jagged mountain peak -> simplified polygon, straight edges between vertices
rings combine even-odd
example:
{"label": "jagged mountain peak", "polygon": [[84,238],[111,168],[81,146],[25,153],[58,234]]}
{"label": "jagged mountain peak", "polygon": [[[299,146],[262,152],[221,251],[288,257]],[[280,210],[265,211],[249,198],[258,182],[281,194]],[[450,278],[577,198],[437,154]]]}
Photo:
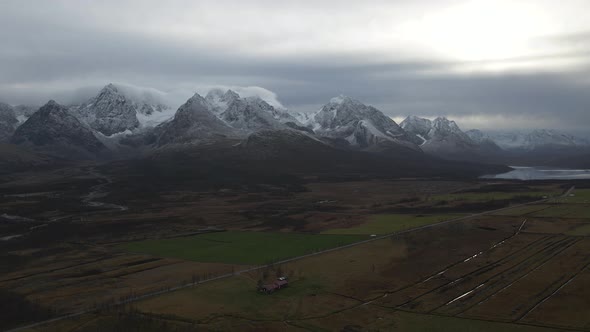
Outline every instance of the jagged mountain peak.
{"label": "jagged mountain peak", "polygon": [[235,99],[240,98],[240,95],[234,91],[230,89],[229,89],[224,93],[223,97],[226,99]]}
{"label": "jagged mountain peak", "polygon": [[344,95],[340,95],[330,99],[328,103],[321,108],[324,109],[331,109],[337,111],[341,109],[354,109],[360,112],[364,112],[373,110],[377,110],[374,107],[366,105],[362,102],[358,100],[348,96]]}
{"label": "jagged mountain peak", "polygon": [[103,87],[101,91],[105,91],[117,92],[119,91],[117,87],[114,83],[109,83]]}
{"label": "jagged mountain peak", "polygon": [[431,123],[433,123],[433,127],[443,129],[447,129],[455,131],[460,130],[460,129],[456,122],[452,120],[450,120],[445,117],[438,117]]}
{"label": "jagged mountain peak", "polygon": [[321,128],[335,128],[365,119],[369,114],[367,113],[375,113],[379,111],[356,100],[342,95],[337,97],[332,98],[329,103],[323,106],[315,115],[315,119]]}
{"label": "jagged mountain peak", "polygon": [[265,100],[258,96],[249,96],[242,99],[247,103],[251,105],[254,105],[262,107],[266,109],[275,108],[272,106],[267,102]]}
{"label": "jagged mountain peak", "polygon": [[127,99],[125,95],[117,88],[117,86],[112,83],[109,83],[103,87],[93,99],[97,100],[106,99],[117,99],[121,102],[123,102]]}
{"label": "jagged mountain peak", "polygon": [[156,127],[157,143],[160,146],[168,144],[183,143],[192,143],[198,141],[211,139],[217,137],[238,137],[241,133],[230,126],[219,118],[212,110],[211,103],[197,93],[196,93],[182,105],[181,105],[172,119]]}
{"label": "jagged mountain peak", "polygon": [[233,91],[229,89],[224,91],[223,89],[218,88],[214,88],[209,91],[205,97],[206,100],[210,103],[212,111],[218,115],[219,115],[228,109],[229,105],[236,101],[240,99],[240,95]]}
{"label": "jagged mountain peak", "polygon": [[51,109],[57,109],[58,111],[61,109],[61,105],[55,101],[56,100],[51,99],[39,110],[42,110],[47,111]]}
{"label": "jagged mountain peak", "polygon": [[416,135],[422,139],[423,143],[428,139],[428,135],[432,127],[432,121],[428,119],[419,117],[414,115],[410,115],[400,123],[401,127],[408,132]]}
{"label": "jagged mountain peak", "polygon": [[90,129],[69,112],[68,108],[52,100],[43,106],[28,119],[25,123],[18,127],[11,139],[11,143],[37,146],[48,146],[62,154],[66,155],[70,153],[79,154],[97,153],[106,148],[94,135]]}
{"label": "jagged mountain peak", "polygon": [[184,121],[186,125],[190,125],[190,123],[194,121],[204,114],[207,118],[216,117],[211,110],[211,104],[203,97],[200,94],[196,93],[188,99],[184,104],[179,107],[175,114],[173,121]]}
{"label": "jagged mountain peak", "polygon": [[349,144],[363,148],[379,144],[385,141],[396,142],[404,144],[414,145],[413,148],[418,148],[415,145],[419,143],[419,139],[413,135],[406,133],[395,121],[372,106],[368,106],[357,100],[346,96],[340,96],[331,99],[329,103],[323,106],[314,116],[312,125],[315,132],[319,135],[334,139],[345,139]]}
{"label": "jagged mountain peak", "polygon": [[145,90],[138,91],[134,88],[124,86],[120,87],[113,83],[109,83],[100,90],[96,96],[79,106],[73,109],[73,113],[83,122],[87,124],[93,129],[106,136],[111,136],[115,134],[136,130],[138,128],[151,127],[160,123],[168,119],[172,116],[173,112],[168,106],[158,101],[160,98],[153,94],[157,92]]}
{"label": "jagged mountain peak", "polygon": [[220,88],[213,88],[206,94],[205,99],[210,100],[216,100],[214,99],[222,100],[226,102],[232,101],[236,99],[240,98],[240,95],[234,91],[230,89],[226,90],[224,90]]}
{"label": "jagged mountain peak", "polygon": [[80,106],[74,112],[81,120],[95,130],[106,136],[110,136],[114,134],[137,128],[140,124],[137,115],[137,111],[133,102],[120,93],[116,86],[112,83],[107,85],[99,91],[98,95]]}
{"label": "jagged mountain peak", "polygon": [[[276,108],[259,96],[255,95],[246,97],[241,97],[232,90],[228,90],[222,95],[218,92],[208,98],[212,105],[213,111],[222,120],[232,127],[250,132],[261,130],[297,128],[302,124],[286,110]],[[287,123],[292,123],[292,125],[287,125]]]}
{"label": "jagged mountain peak", "polygon": [[73,121],[70,113],[68,110],[68,108],[58,103],[54,100],[50,100],[44,105],[33,115],[44,116],[49,116],[59,118],[64,118],[64,121]]}
{"label": "jagged mountain peak", "polygon": [[362,104],[361,102],[350,97],[342,94],[338,95],[338,96],[331,98],[329,103],[332,104],[336,104],[353,103]]}
{"label": "jagged mountain peak", "polygon": [[282,123],[275,117],[277,111],[274,108],[259,97],[249,97],[241,99],[236,99],[228,105],[227,109],[219,116],[232,127],[252,131],[256,131],[262,129],[278,129],[283,127]]}
{"label": "jagged mountain peak", "polygon": [[196,93],[188,99],[179,109],[187,109],[187,106],[193,105],[193,104],[197,103],[202,106],[205,107],[209,106],[207,100],[199,94],[197,93]]}
{"label": "jagged mountain peak", "polygon": [[12,134],[16,128],[19,122],[12,106],[0,102],[0,141],[4,141],[8,139]]}
{"label": "jagged mountain peak", "polygon": [[439,139],[453,135],[469,143],[471,140],[459,127],[455,121],[447,119],[446,117],[438,117],[432,121],[432,128],[428,136],[432,139]]}
{"label": "jagged mountain peak", "polygon": [[528,131],[495,131],[488,132],[489,138],[502,148],[509,150],[517,150],[521,149],[530,151],[538,149],[551,148],[570,147],[589,146],[590,142],[584,139],[552,129],[535,129]]}
{"label": "jagged mountain peak", "polygon": [[488,140],[490,139],[488,135],[484,134],[481,130],[477,129],[472,129],[465,132],[473,141],[477,143],[481,143],[486,140]]}

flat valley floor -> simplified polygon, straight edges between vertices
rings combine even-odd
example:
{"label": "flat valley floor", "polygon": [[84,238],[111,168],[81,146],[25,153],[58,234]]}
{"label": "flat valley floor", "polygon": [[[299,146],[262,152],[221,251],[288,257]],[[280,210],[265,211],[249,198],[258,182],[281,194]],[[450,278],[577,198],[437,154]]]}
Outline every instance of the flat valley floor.
{"label": "flat valley floor", "polygon": [[[27,318],[16,315],[1,328],[25,331],[283,331],[590,331],[590,200],[589,183],[553,182],[406,180],[319,182],[310,181],[298,189],[264,188],[257,190],[174,191],[132,196],[124,201],[115,192],[116,182],[85,171],[54,184],[48,174],[36,184],[16,178],[2,184],[5,193],[0,204],[5,218],[15,222],[3,224],[3,261],[0,282],[3,307],[20,306]],[[288,277],[289,286],[269,295],[257,291],[258,284],[271,282],[282,275]]]}

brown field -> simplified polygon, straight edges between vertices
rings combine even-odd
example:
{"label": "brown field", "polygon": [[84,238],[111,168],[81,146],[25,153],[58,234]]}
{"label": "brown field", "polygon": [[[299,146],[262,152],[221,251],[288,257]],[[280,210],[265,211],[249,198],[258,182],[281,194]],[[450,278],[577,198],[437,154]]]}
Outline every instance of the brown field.
{"label": "brown field", "polygon": [[73,252],[68,255],[49,256],[42,262],[36,261],[31,268],[25,267],[16,272],[3,275],[0,281],[0,287],[26,296],[31,301],[53,309],[56,313],[63,314],[74,312],[118,301],[134,295],[143,294],[177,286],[181,283],[189,283],[193,278],[204,279],[217,275],[229,273],[233,270],[245,267],[213,263],[200,263],[141,255],[95,251],[90,252]]}
{"label": "brown field", "polygon": [[[404,180],[386,181],[354,181],[334,183],[306,183],[305,188],[291,191],[273,187],[255,192],[232,189],[213,191],[166,191],[125,200],[107,191],[101,201],[124,206],[127,210],[89,208],[82,200],[69,199],[66,205],[55,204],[94,188],[101,178],[75,176],[59,194],[59,200],[50,194],[37,194],[42,186],[32,180],[14,179],[1,185],[16,196],[2,196],[0,207],[13,214],[27,206],[43,206],[26,212],[27,226],[10,226],[6,232],[23,232],[22,242],[6,241],[4,255],[16,264],[0,263],[0,289],[9,290],[31,302],[53,310],[55,315],[98,308],[102,310],[28,329],[32,331],[62,331],[140,330],[145,331],[238,330],[349,331],[374,330],[427,331],[550,331],[562,329],[590,330],[588,294],[583,287],[589,281],[590,247],[587,204],[568,204],[569,211],[560,203],[519,206],[487,215],[476,213],[531,201],[546,194],[562,192],[564,185],[543,183],[514,191],[514,184],[468,182]],[[170,238],[214,230],[319,233],[335,229],[353,229],[368,222],[376,215],[475,215],[468,219],[400,233],[370,242],[241,273],[249,266],[187,261],[122,251],[120,244],[134,240]],[[281,275],[289,275],[290,287],[270,295],[259,294],[255,289],[259,281],[269,281]],[[104,306],[137,296],[192,283],[197,285],[147,298],[122,306]],[[214,276],[234,274],[226,278],[200,283]],[[47,215],[57,219],[49,223],[41,222]]]}
{"label": "brown field", "polygon": [[[499,217],[482,217],[463,223],[453,224],[403,235],[283,265],[281,269],[292,275],[292,289],[269,296],[256,294],[254,290],[258,274],[244,275],[137,303],[136,308],[142,312],[171,319],[190,321],[198,325],[213,327],[219,322],[239,324],[229,326],[243,326],[249,322],[267,321],[271,323],[286,322],[290,328],[317,329],[342,329],[351,326],[387,329],[394,327],[404,330],[420,330],[428,328],[435,330],[506,330],[523,331],[547,328],[585,330],[590,322],[585,314],[589,294],[581,288],[588,276],[590,241],[585,237],[532,233],[526,224],[518,234],[514,232],[522,225],[522,220]],[[368,311],[381,314],[382,323],[361,318]],[[238,299],[245,305],[228,305],[229,298]],[[555,306],[561,306],[557,312],[568,312],[563,316],[555,313]],[[204,310],[213,304],[213,311]],[[410,321],[417,325],[405,325]]]}

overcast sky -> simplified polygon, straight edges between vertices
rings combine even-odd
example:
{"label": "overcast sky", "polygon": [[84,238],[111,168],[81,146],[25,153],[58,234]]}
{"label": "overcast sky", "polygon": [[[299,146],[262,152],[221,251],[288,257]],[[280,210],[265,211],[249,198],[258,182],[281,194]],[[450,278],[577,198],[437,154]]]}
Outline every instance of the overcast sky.
{"label": "overcast sky", "polygon": [[463,128],[502,126],[506,128],[547,127],[576,130],[590,130],[590,0],[509,0],[463,1],[459,0],[335,1],[285,1],[273,0],[223,1],[175,0],[99,1],[82,0],[60,1],[1,0],[0,5],[0,100],[10,103],[41,103],[50,98],[66,103],[94,94],[100,86],[113,82],[156,89],[184,99],[194,91],[202,92],[213,86],[232,86],[276,96],[285,107],[299,111],[314,111],[335,95],[345,94],[377,107],[397,120],[411,114],[431,117],[441,115],[455,118]]}

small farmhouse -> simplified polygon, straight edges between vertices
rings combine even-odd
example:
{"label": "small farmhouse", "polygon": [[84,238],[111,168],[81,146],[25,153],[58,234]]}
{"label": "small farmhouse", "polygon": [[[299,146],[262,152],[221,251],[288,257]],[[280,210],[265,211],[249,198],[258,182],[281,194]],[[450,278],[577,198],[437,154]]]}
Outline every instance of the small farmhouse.
{"label": "small farmhouse", "polygon": [[288,286],[288,282],[287,278],[283,277],[281,277],[272,283],[263,285],[258,288],[258,291],[269,294],[281,289],[282,289]]}

